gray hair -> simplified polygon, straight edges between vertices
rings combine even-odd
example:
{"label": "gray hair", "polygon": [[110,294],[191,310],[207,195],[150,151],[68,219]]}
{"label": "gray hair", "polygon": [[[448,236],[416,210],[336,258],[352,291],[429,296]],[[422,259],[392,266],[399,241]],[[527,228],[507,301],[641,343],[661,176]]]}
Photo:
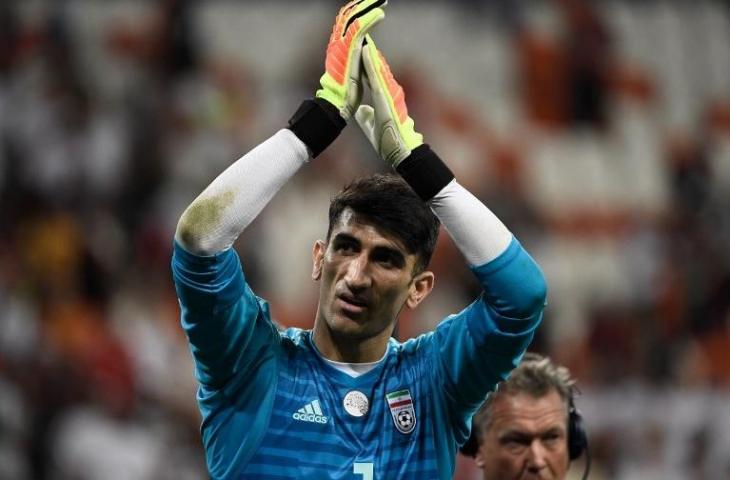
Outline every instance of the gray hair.
{"label": "gray hair", "polygon": [[484,430],[488,427],[491,420],[492,406],[496,397],[507,395],[515,395],[521,393],[525,393],[535,398],[540,398],[548,394],[553,390],[557,391],[566,406],[566,419],[569,404],[573,394],[575,382],[567,368],[556,364],[550,358],[527,352],[521,362],[511,373],[508,379],[499,383],[495,391],[489,394],[480,408],[473,418],[474,430],[478,441],[481,442]]}

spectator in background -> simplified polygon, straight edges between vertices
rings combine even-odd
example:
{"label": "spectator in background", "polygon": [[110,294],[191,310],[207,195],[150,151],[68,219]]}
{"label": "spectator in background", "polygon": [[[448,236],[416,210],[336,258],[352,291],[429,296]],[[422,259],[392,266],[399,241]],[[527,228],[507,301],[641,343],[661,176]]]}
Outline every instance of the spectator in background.
{"label": "spectator in background", "polygon": [[607,105],[611,70],[613,62],[611,35],[597,9],[589,2],[578,0],[554,0],[546,3],[551,6],[558,21],[555,25],[539,26],[530,23],[528,6],[519,3],[508,12],[509,23],[514,31],[521,78],[521,86],[526,116],[536,126],[549,129],[580,128],[585,127],[601,130],[608,126]]}
{"label": "spectator in background", "polygon": [[587,439],[581,424],[581,418],[573,405],[574,380],[566,368],[555,364],[549,358],[527,352],[520,364],[506,381],[500,383],[494,393],[490,394],[473,419],[472,436],[462,449],[462,453],[473,456],[485,480],[526,479],[545,479],[558,480],[565,479],[571,462],[580,456],[587,448]]}
{"label": "spectator in background", "polygon": [[609,72],[612,60],[610,35],[602,19],[591,2],[576,0],[557,0],[557,4],[565,18],[566,30],[563,45],[567,60],[569,117],[570,125],[577,127],[585,127],[604,128],[607,122],[607,113],[606,109]]}

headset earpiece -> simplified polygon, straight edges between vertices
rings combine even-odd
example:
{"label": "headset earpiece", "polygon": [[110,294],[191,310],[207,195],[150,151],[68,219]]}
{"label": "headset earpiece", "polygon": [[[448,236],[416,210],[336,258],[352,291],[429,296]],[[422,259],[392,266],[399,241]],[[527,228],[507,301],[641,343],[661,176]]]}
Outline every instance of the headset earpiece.
{"label": "headset earpiece", "polygon": [[588,443],[587,435],[583,425],[583,421],[581,413],[575,406],[572,393],[569,400],[568,443],[568,448],[569,458],[571,461],[575,460],[581,456],[583,452],[587,449]]}
{"label": "headset earpiece", "polygon": [[472,457],[476,457],[479,447],[475,432],[474,431],[474,427],[473,427],[470,435],[466,442],[459,448],[460,453],[466,456]]}

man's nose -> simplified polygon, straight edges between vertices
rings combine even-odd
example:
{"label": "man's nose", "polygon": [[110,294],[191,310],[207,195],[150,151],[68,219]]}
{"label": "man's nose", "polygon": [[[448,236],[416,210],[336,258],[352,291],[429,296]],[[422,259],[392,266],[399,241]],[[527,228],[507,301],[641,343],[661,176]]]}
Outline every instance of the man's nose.
{"label": "man's nose", "polygon": [[536,473],[541,470],[547,466],[547,451],[544,445],[539,441],[536,440],[531,443],[528,453],[528,470],[532,472]]}
{"label": "man's nose", "polygon": [[371,279],[368,270],[368,259],[365,254],[361,254],[349,261],[346,267],[345,277],[344,278],[348,287],[352,290],[360,290],[369,287],[371,283]]}

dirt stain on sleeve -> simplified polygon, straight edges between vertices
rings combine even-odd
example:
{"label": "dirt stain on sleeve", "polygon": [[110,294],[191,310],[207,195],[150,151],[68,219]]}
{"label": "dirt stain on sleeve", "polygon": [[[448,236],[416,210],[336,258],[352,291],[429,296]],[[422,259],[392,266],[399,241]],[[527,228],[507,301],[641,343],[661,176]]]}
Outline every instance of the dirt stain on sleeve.
{"label": "dirt stain on sleeve", "polygon": [[194,239],[199,239],[218,225],[223,211],[233,203],[234,199],[234,192],[230,190],[218,195],[203,199],[198,199],[192,203],[185,212],[181,220],[180,231],[181,239],[184,243],[189,244],[194,243]]}

